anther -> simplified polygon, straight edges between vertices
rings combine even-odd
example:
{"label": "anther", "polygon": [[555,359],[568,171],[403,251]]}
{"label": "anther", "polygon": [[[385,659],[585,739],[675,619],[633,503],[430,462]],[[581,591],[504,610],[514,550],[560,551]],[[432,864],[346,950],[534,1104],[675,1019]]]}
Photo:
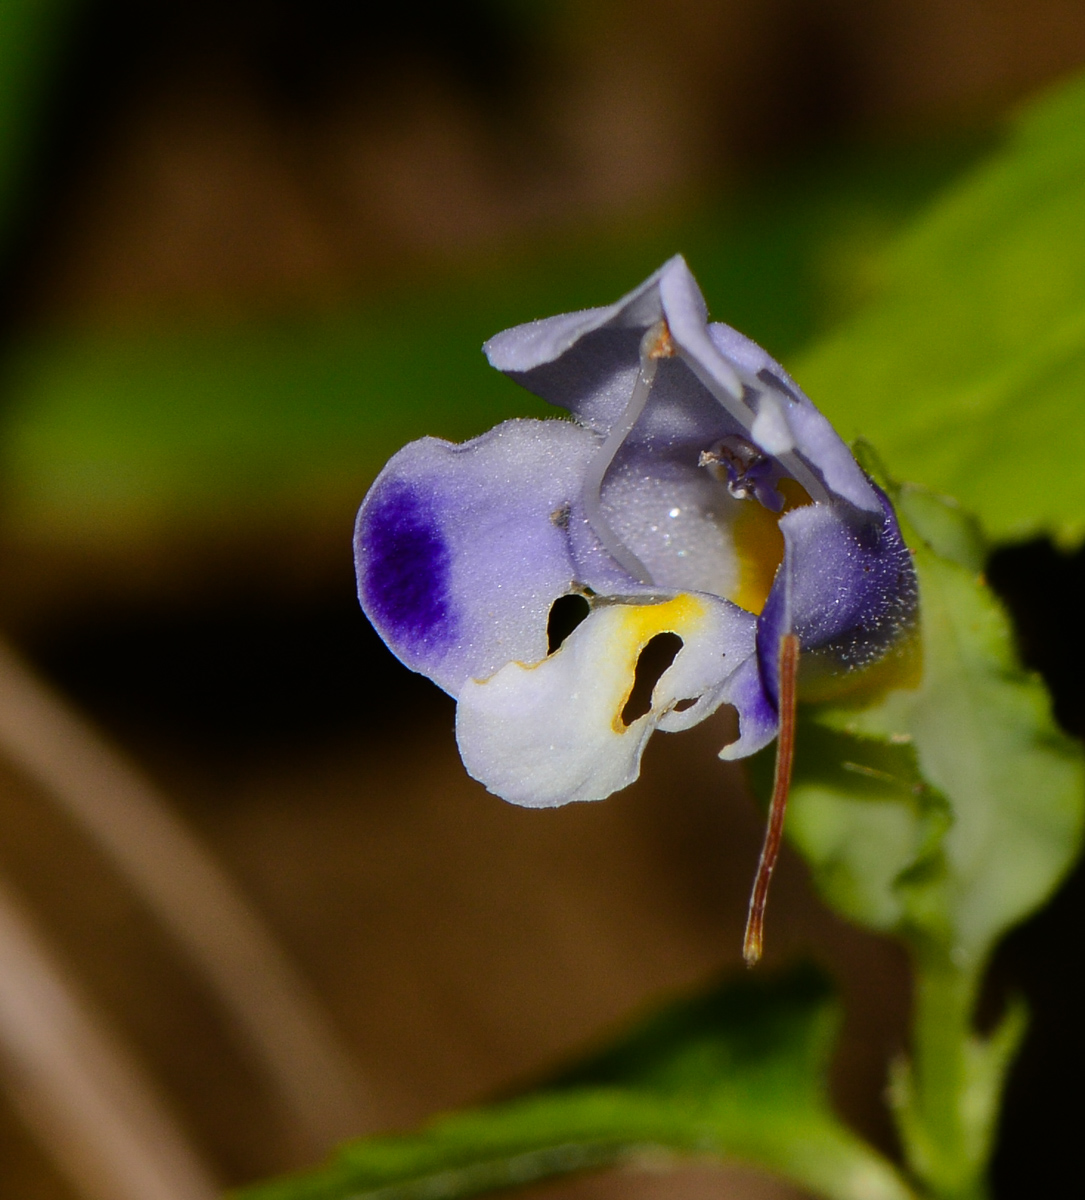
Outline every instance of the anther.
{"label": "anther", "polygon": [[709,469],[721,482],[725,482],[729,492],[734,499],[746,499],[757,494],[757,486],[771,470],[771,461],[761,450],[746,439],[734,434],[717,442],[711,449],[699,453],[698,466]]}
{"label": "anther", "polygon": [[646,359],[655,360],[674,357],[677,353],[677,349],[673,340],[667,321],[663,318],[649,330],[642,348],[642,354]]}

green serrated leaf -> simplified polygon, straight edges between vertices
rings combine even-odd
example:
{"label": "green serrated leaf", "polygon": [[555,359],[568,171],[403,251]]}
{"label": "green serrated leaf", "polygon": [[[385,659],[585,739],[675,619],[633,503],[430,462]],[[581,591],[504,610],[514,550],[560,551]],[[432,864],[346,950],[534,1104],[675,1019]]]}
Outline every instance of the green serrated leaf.
{"label": "green serrated leaf", "polygon": [[[793,370],[816,401],[845,436],[870,436],[905,477],[960,498],[995,539],[1020,538],[1047,530],[1069,543],[1085,536],[1085,404],[1085,189],[1085,77],[1079,77],[1040,100],[1020,117],[1002,151],[980,166],[919,218],[885,257],[881,295],[859,316],[812,350]],[[1043,463],[1043,486],[1031,483],[1036,463]]]}
{"label": "green serrated leaf", "polygon": [[780,978],[742,978],[651,1017],[618,1042],[568,1071],[533,1095],[441,1118],[413,1135],[375,1137],[348,1145],[323,1169],[245,1189],[241,1200],[415,1200],[472,1196],[515,1184],[652,1154],[735,1158],[790,1177],[820,1195],[847,1200],[905,1200],[911,1194],[892,1168],[840,1124],[829,1107],[824,1076],[837,1013],[823,978],[805,967]]}

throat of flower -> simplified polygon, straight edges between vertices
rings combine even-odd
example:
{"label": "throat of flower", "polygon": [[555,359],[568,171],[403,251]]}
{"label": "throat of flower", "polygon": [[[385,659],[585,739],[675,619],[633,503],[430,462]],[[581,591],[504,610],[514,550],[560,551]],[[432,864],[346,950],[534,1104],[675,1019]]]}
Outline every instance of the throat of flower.
{"label": "throat of flower", "polygon": [[781,637],[779,656],[779,725],[774,782],[765,837],[752,890],[744,939],[743,956],[747,966],[753,967],[762,957],[764,934],[764,920],[770,882],[778,857],[782,839],[787,800],[790,788],[794,753],[796,709],[796,682],[799,654],[799,638],[792,633]]}
{"label": "throat of flower", "polygon": [[798,507],[812,503],[810,496],[798,481],[786,478],[779,481],[776,488],[784,496],[784,506],[779,513],[774,513],[752,498],[744,500],[730,530],[738,566],[736,587],[727,597],[740,607],[758,616],[763,610],[785,551],[784,536],[779,527],[780,517]]}

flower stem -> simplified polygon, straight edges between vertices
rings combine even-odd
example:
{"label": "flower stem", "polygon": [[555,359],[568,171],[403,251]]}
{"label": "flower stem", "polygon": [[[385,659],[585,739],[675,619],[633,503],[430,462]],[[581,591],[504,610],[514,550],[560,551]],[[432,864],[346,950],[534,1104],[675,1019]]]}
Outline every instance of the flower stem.
{"label": "flower stem", "polygon": [[896,1068],[891,1095],[909,1167],[924,1186],[926,1194],[939,1200],[982,1200],[987,1194],[984,1179],[1002,1077],[1000,1068],[993,1073],[986,1067],[997,1052],[998,1035],[988,1042],[979,1038],[971,1028],[980,972],[973,966],[958,966],[944,948],[925,946],[915,953],[915,1001],[912,1062]]}

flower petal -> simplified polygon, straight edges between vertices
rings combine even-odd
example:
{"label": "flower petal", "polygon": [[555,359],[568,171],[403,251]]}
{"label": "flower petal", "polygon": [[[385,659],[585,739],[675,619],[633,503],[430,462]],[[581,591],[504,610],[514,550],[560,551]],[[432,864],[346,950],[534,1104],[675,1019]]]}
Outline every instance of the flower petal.
{"label": "flower petal", "polygon": [[[575,416],[576,421],[510,421],[462,446],[426,438],[396,454],[373,486],[359,513],[355,544],[361,603],[393,652],[458,698],[457,733],[466,768],[491,790],[518,804],[540,807],[600,798],[636,779],[643,746],[654,729],[684,730],[728,702],[738,709],[741,736],[720,755],[731,760],[755,752],[777,735],[780,638],[794,632],[802,643],[802,684],[872,679],[868,667],[905,661],[918,600],[914,572],[889,503],[866,477],[834,430],[777,362],[732,328],[709,324],[703,298],[683,259],[676,257],[616,304],[531,323],[499,334],[485,348],[492,364]],[[590,613],[552,653],[548,628],[555,600],[572,592],[587,598]]]}
{"label": "flower petal", "polygon": [[[829,491],[866,511],[881,512],[881,507],[876,490],[859,467],[849,449],[827,420],[780,364],[773,359],[756,343],[725,324],[714,323],[708,327],[711,340],[739,376],[758,410],[752,431],[754,440],[770,454],[781,454],[793,449],[818,471]],[[776,449],[760,440],[769,431],[791,443]]]}
{"label": "flower petal", "polygon": [[[548,807],[603,798],[637,779],[643,747],[655,728],[680,729],[699,722],[729,698],[728,682],[743,662],[753,662],[754,618],[715,597],[684,593],[658,604],[605,604],[595,608],[554,654],[536,666],[511,662],[488,679],[468,682],[461,689],[457,711],[457,734],[461,755],[469,773],[502,798],[527,807]],[[655,683],[646,712],[629,711],[644,650],[660,635],[677,635],[670,647],[678,652]]]}
{"label": "flower petal", "polygon": [[624,415],[637,378],[643,331],[665,319],[677,356],[662,362],[650,404],[630,435],[629,442],[687,443],[706,450],[716,439],[740,432],[766,453],[782,460],[782,465],[814,494],[823,482],[826,491],[868,512],[880,512],[878,497],[843,441],[782,367],[754,342],[724,324],[709,324],[702,295],[682,256],[676,256],[636,289],[615,304],[514,327],[492,338],[484,348],[492,364],[547,401],[566,408],[591,428],[606,434]]}
{"label": "flower petal", "polygon": [[776,704],[767,697],[756,654],[744,662],[728,684],[728,700],[738,712],[740,737],[720,750],[719,757],[727,761],[739,760],[755,753],[771,742],[777,736],[779,721]]}
{"label": "flower petal", "polygon": [[775,706],[778,694],[779,638],[789,631],[798,635],[803,654],[802,678],[805,685],[853,676],[884,660],[893,649],[903,647],[914,624],[919,599],[914,567],[888,500],[881,496],[883,511],[880,519],[842,504],[801,506],[779,520],[785,541],[785,558],[758,624],[758,659],[767,694]]}
{"label": "flower petal", "polygon": [[739,402],[742,386],[723,356],[713,347],[707,335],[707,316],[703,298],[682,256],[675,256],[634,290],[612,305],[537,321],[509,329],[489,340],[483,348],[491,364],[541,397],[576,414],[585,423],[605,434],[624,412],[640,365],[640,341],[644,331],[665,318],[674,343],[705,359],[704,369],[713,375],[714,382]]}
{"label": "flower petal", "polygon": [[[385,642],[408,667],[426,674],[454,696],[467,678],[489,676],[509,661],[537,662],[547,656],[547,620],[552,602],[601,565],[611,572],[602,582],[628,581],[576,520],[585,466],[599,443],[595,435],[566,421],[510,421],[461,446],[430,437],[410,444],[391,459],[371,489],[359,513],[354,541],[361,604]],[[580,554],[575,556],[569,527],[576,522]]]}
{"label": "flower petal", "polygon": [[731,532],[735,519],[743,514],[747,503],[733,499],[724,487],[704,470],[669,456],[641,453],[623,454],[608,473],[602,494],[602,510],[613,531],[647,568],[657,586],[668,589],[708,592],[733,600],[739,587],[741,568]]}

